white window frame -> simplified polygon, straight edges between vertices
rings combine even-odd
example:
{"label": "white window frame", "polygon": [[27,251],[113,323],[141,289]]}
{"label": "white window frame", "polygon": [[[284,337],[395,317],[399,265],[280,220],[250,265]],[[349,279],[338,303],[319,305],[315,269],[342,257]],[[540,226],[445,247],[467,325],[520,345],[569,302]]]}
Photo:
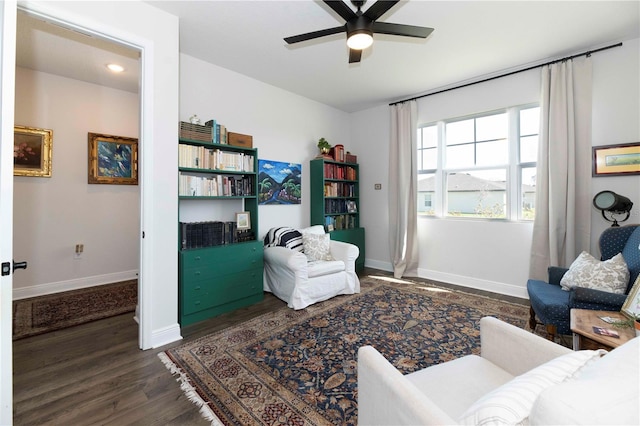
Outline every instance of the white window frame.
{"label": "white window frame", "polygon": [[[417,174],[434,174],[435,188],[432,203],[433,215],[419,212],[419,217],[459,219],[454,216],[448,216],[447,201],[446,174],[459,171],[506,170],[506,187],[507,201],[505,206],[506,212],[505,218],[463,217],[465,220],[498,221],[514,221],[533,222],[529,219],[524,219],[522,207],[523,203],[522,190],[522,169],[536,167],[538,162],[528,162],[520,163],[520,124],[519,119],[520,111],[538,107],[539,103],[531,103],[483,112],[476,114],[437,121],[420,125],[417,129],[419,144],[421,148],[422,128],[433,126],[437,126],[438,141],[437,148],[437,169],[419,169]],[[446,169],[446,149],[445,128],[447,123],[499,114],[506,112],[508,121],[508,164],[491,166],[476,166]]]}

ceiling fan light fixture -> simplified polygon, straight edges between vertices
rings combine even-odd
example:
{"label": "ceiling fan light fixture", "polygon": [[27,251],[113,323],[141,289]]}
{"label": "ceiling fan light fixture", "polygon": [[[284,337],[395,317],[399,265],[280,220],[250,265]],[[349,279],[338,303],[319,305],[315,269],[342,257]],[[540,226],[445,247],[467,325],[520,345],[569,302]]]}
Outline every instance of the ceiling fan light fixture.
{"label": "ceiling fan light fixture", "polygon": [[349,35],[347,40],[347,44],[350,49],[359,50],[363,50],[371,46],[373,41],[372,33],[365,30],[360,30],[362,31],[355,32]]}

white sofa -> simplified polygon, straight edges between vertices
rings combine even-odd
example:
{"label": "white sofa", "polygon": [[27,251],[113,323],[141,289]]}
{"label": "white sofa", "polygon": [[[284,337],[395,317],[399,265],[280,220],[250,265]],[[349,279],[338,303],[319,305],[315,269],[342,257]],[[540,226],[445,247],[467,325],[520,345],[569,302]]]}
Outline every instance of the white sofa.
{"label": "white sofa", "polygon": [[640,338],[636,338],[602,356],[605,351],[573,351],[528,332],[491,317],[481,318],[481,356],[471,355],[403,375],[371,346],[360,347],[358,355],[358,423],[362,425],[434,425],[457,424],[515,424],[519,422],[544,425],[577,424],[640,424]]}
{"label": "white sofa", "polygon": [[[355,270],[355,262],[359,254],[359,250],[357,246],[347,243],[330,240],[330,254],[336,260],[328,261],[315,261],[309,262],[304,253],[284,247],[264,247],[264,291],[270,292],[282,300],[287,302],[288,307],[297,310],[338,295],[360,293],[360,283]],[[325,235],[324,228],[321,224],[298,230],[303,234],[307,233],[319,235]]]}

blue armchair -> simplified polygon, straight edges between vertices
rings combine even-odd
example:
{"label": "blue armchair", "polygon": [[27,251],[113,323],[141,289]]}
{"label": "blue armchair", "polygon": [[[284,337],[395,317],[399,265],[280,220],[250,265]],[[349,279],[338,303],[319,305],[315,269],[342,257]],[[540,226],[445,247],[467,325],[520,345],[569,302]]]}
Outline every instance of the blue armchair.
{"label": "blue armchair", "polygon": [[621,252],[626,262],[630,272],[630,280],[624,294],[615,294],[598,290],[577,287],[569,291],[563,290],[560,285],[560,281],[568,269],[553,266],[548,268],[549,282],[531,279],[526,283],[530,301],[530,313],[529,326],[533,329],[540,323],[545,325],[550,340],[554,340],[556,334],[570,334],[570,312],[571,308],[614,311],[620,311],[623,304],[632,286],[640,272],[640,225],[628,225],[624,226],[607,228],[600,236],[599,243],[602,261],[609,259]]}

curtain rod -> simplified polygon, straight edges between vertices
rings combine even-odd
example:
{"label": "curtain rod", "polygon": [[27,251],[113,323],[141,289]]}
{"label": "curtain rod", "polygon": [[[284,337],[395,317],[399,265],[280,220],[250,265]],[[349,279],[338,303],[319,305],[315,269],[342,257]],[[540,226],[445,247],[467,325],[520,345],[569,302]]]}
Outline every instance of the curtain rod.
{"label": "curtain rod", "polygon": [[398,101],[389,103],[390,106],[409,101],[415,100],[433,95],[438,94],[457,89],[462,88],[481,83],[527,71],[556,63],[573,59],[582,56],[591,56],[591,54],[617,47],[623,46],[622,42],[615,44],[600,48],[569,56],[559,59],[517,70],[495,76],[449,88],[433,92]]}

